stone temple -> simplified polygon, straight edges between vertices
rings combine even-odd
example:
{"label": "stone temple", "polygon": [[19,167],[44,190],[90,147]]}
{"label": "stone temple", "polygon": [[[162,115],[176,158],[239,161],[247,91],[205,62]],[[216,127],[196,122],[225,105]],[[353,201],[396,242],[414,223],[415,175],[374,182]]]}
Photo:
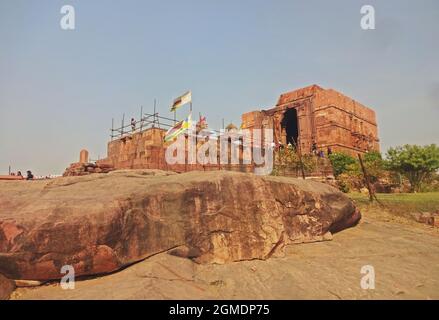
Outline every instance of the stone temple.
{"label": "stone temple", "polygon": [[[371,109],[352,99],[332,89],[325,89],[317,85],[313,85],[289,92],[281,95],[275,106],[264,110],[248,112],[242,115],[241,129],[273,129],[274,143],[278,146],[291,144],[297,146],[303,155],[311,153],[313,144],[319,150],[326,152],[329,147],[335,152],[342,152],[354,155],[374,150],[379,151],[379,140],[375,112]],[[181,164],[169,165],[165,160],[165,151],[169,144],[164,142],[164,137],[167,129],[153,121],[145,120],[152,116],[143,117],[141,126],[131,130],[128,124],[126,131],[121,127],[120,135],[113,136],[107,147],[107,157],[99,160],[94,163],[73,163],[64,175],[79,175],[91,173],[106,172],[116,169],[157,169],[181,172],[196,170],[229,170],[245,172],[254,172],[254,164],[209,164],[205,165],[197,164]]]}
{"label": "stone temple", "polygon": [[297,144],[303,153],[310,153],[314,141],[319,149],[327,150],[328,146],[334,151],[347,153],[352,155],[374,150],[379,151],[379,143],[376,116],[373,110],[350,98],[332,89],[324,89],[317,85],[307,87],[282,94],[274,107],[267,110],[249,112],[242,115],[242,128],[254,129],[259,128],[272,128],[274,132],[274,142]]}

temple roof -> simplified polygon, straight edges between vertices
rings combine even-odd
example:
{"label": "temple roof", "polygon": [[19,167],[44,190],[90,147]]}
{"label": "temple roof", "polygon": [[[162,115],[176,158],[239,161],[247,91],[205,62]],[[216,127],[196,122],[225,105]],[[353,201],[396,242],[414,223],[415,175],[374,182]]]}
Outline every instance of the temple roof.
{"label": "temple roof", "polygon": [[321,91],[325,90],[325,89],[315,84],[299,89],[295,90],[282,94],[281,95],[276,105],[277,106],[292,102],[293,101],[311,96],[317,92],[317,91]]}

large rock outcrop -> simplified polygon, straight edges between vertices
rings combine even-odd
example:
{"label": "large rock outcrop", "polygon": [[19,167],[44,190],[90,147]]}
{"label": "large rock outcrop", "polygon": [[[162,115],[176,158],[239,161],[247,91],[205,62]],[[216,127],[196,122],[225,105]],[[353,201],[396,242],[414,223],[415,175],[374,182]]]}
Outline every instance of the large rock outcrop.
{"label": "large rock outcrop", "polygon": [[14,290],[15,289],[15,285],[14,282],[8,279],[1,274],[0,275],[0,300],[8,300],[11,294]]}
{"label": "large rock outcrop", "polygon": [[79,177],[68,177],[45,181],[0,182],[0,272],[11,279],[43,280],[57,279],[63,276],[60,272],[64,265],[74,265],[76,276],[108,273],[155,254],[168,251],[173,254],[188,257],[199,263],[223,263],[242,260],[267,259],[288,244],[323,240],[329,238],[331,234],[354,225],[360,220],[360,214],[348,197],[326,184],[289,178],[271,177],[260,177],[250,174],[221,171],[178,174],[159,171],[115,171],[108,174],[96,174]]}

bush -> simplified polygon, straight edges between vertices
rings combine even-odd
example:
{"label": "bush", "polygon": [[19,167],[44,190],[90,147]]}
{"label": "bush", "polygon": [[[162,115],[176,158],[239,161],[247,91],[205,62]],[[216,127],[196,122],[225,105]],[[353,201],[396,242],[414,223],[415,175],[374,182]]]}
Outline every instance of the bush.
{"label": "bush", "polygon": [[[301,165],[299,156],[295,148],[283,148],[277,152],[276,157],[276,162],[273,170],[272,175],[285,175],[286,171],[292,170],[296,172],[301,172]],[[302,155],[302,161],[303,167],[305,172],[312,172],[316,167],[316,163],[315,158],[311,155]]]}
{"label": "bush", "polygon": [[350,177],[347,174],[343,173],[344,174],[340,174],[337,178],[336,183],[339,190],[345,193],[349,193],[351,191],[352,187],[352,181]]}
{"label": "bush", "polygon": [[334,153],[329,156],[333,169],[334,175],[336,178],[340,175],[349,171],[349,166],[354,165],[356,164],[356,160],[352,156],[342,153]]}
{"label": "bush", "polygon": [[[364,176],[360,163],[358,159],[349,155],[341,153],[336,153],[330,156],[331,163],[333,167],[334,174],[337,180],[341,190],[354,189],[358,191],[365,187]],[[366,152],[362,157],[363,162],[371,183],[373,184],[378,182],[380,178],[386,177],[388,176],[385,170],[384,161],[381,154],[376,151]]]}
{"label": "bush", "polygon": [[421,186],[420,191],[423,192],[435,192],[439,191],[439,174],[437,173],[432,173],[427,176]]}

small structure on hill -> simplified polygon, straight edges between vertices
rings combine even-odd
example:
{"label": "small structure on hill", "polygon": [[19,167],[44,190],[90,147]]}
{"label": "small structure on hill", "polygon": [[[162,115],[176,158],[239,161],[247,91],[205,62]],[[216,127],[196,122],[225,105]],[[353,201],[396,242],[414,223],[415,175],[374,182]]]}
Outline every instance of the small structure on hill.
{"label": "small structure on hill", "polygon": [[114,168],[112,165],[105,163],[97,163],[89,161],[89,154],[87,150],[83,149],[80,152],[79,162],[73,163],[65,170],[63,176],[81,176],[90,174],[95,173],[107,173],[114,170]]}

